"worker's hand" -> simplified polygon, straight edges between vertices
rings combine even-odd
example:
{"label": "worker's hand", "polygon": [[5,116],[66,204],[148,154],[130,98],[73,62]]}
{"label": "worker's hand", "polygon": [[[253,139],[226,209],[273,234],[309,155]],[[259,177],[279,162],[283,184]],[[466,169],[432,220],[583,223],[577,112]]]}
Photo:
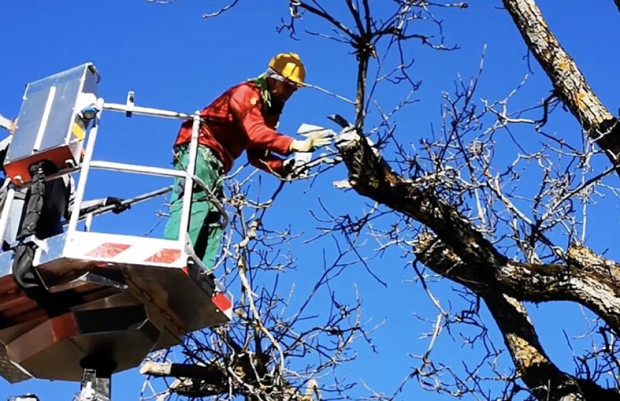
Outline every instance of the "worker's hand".
{"label": "worker's hand", "polygon": [[104,203],[103,207],[111,206],[115,206],[112,210],[113,213],[118,214],[126,210],[131,208],[131,204],[122,204],[123,200],[119,198],[113,197],[106,197]]}
{"label": "worker's hand", "polygon": [[291,144],[291,150],[295,152],[311,152],[321,147],[328,145],[332,140],[334,133],[332,130],[325,129],[327,130],[323,130],[312,132],[307,135],[307,139],[303,140],[294,140]]}

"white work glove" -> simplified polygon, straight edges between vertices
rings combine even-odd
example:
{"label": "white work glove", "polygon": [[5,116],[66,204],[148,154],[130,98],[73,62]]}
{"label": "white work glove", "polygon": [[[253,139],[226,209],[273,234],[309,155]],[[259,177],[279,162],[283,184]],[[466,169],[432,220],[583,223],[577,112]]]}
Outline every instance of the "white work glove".
{"label": "white work glove", "polygon": [[291,144],[290,149],[295,152],[311,152],[319,148],[327,145],[331,143],[334,132],[328,129],[316,131],[307,134],[307,139],[303,140],[294,140]]}

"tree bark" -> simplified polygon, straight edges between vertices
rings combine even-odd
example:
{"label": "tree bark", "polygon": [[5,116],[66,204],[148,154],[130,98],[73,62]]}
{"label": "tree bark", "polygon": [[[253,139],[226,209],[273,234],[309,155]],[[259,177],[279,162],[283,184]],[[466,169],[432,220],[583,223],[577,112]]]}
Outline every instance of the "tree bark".
{"label": "tree bark", "polygon": [[454,207],[441,200],[430,189],[422,189],[391,171],[384,161],[367,146],[364,139],[360,139],[340,147],[343,151],[343,159],[349,170],[349,180],[354,189],[359,193],[413,218],[432,230],[445,246],[467,265],[476,267],[450,270],[449,277],[460,282],[475,282],[482,286],[499,286],[503,291],[518,299],[536,302],[558,300],[574,301],[592,310],[604,319],[616,333],[620,333],[620,265],[596,255],[585,247],[574,247],[569,252],[570,263],[565,265],[555,264],[525,264],[510,260],[498,252],[492,244]]}
{"label": "tree bark", "polygon": [[[616,172],[620,175],[620,126],[617,120],[601,102],[589,86],[574,60],[569,56],[559,43],[549,28],[534,0],[503,0],[503,4],[511,16],[528,47],[550,79],[556,95],[561,99],[578,121],[589,137],[603,149],[612,163],[616,168]],[[620,0],[615,0],[616,4],[620,7]]]}
{"label": "tree bark", "polygon": [[[539,343],[533,327],[526,328],[527,315],[517,300],[537,301],[565,300],[577,302],[591,309],[607,322],[616,332],[620,334],[620,287],[616,285],[620,280],[620,266],[595,254],[584,247],[573,247],[568,253],[569,265],[539,265],[519,263],[504,256],[454,207],[439,198],[435,192],[418,186],[393,172],[377,152],[370,147],[363,137],[339,146],[349,172],[349,182],[357,192],[416,220],[432,230],[438,239],[426,243],[435,259],[427,256],[421,260],[439,274],[466,286],[485,299],[500,329],[515,363],[531,391],[536,394],[544,394],[538,399],[561,400],[620,400],[616,391],[602,388],[590,381],[581,381],[561,371],[550,362]],[[606,398],[595,398],[604,393]]]}
{"label": "tree bark", "polygon": [[[539,400],[561,401],[576,400],[604,400],[615,401],[620,400],[620,395],[616,389],[606,389],[589,380],[582,380],[560,370],[547,356],[538,338],[535,328],[531,322],[523,305],[515,298],[503,293],[499,287],[488,283],[480,283],[475,276],[476,268],[472,266],[466,266],[455,254],[430,234],[419,235],[414,242],[414,251],[423,263],[437,273],[460,283],[469,288],[483,299],[501,333],[515,365],[521,375],[522,380]],[[459,271],[473,273],[467,277],[458,274]]]}

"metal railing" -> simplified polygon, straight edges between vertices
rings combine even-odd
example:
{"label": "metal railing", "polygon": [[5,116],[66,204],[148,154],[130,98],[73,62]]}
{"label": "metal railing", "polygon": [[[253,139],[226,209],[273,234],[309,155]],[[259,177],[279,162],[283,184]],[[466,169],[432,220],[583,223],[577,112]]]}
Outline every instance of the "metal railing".
{"label": "metal railing", "polygon": [[[177,241],[181,247],[188,242],[187,230],[191,205],[192,188],[195,182],[202,184],[194,175],[196,163],[198,132],[200,124],[200,115],[198,110],[193,115],[166,110],[135,106],[132,101],[133,95],[130,91],[127,104],[105,103],[102,97],[97,100],[97,107],[99,111],[93,121],[93,125],[89,133],[84,155],[79,172],[79,179],[75,194],[74,208],[68,223],[67,234],[76,231],[80,218],[79,211],[84,199],[84,195],[91,169],[95,169],[119,172],[123,172],[156,176],[185,178],[183,200],[180,223]],[[135,114],[163,118],[168,118],[184,120],[193,119],[192,132],[189,149],[189,164],[186,171],[135,164],[93,160],[93,154],[96,145],[100,121],[105,111],[124,112],[129,117]],[[173,187],[166,188],[136,197],[122,203],[129,204],[145,200],[169,191]],[[102,208],[87,218],[86,226],[88,231],[92,215],[104,213],[112,208]],[[0,214],[0,226],[3,220]]]}
{"label": "metal railing", "polygon": [[[183,247],[188,241],[187,228],[189,224],[192,196],[192,189],[196,186],[204,189],[208,195],[210,202],[219,210],[222,220],[222,226],[226,227],[229,221],[227,214],[219,200],[207,187],[203,181],[195,175],[196,160],[198,152],[198,140],[201,118],[199,110],[190,114],[161,109],[135,106],[133,102],[134,94],[129,91],[126,104],[106,103],[103,98],[98,98],[96,104],[97,113],[92,120],[93,125],[89,132],[81,163],[75,167],[71,166],[46,177],[47,181],[60,178],[66,174],[79,173],[79,178],[75,192],[73,210],[69,219],[65,224],[67,233],[78,231],[78,222],[85,220],[85,231],[90,231],[93,217],[113,210],[115,206],[103,207],[84,215],[80,214],[91,169],[156,176],[164,177],[183,178],[184,182],[181,216],[177,241]],[[182,170],[135,164],[97,160],[93,160],[93,155],[97,142],[100,121],[104,112],[121,112],[130,117],[135,114],[159,118],[193,121],[189,147],[189,162],[186,170]],[[11,213],[11,205],[16,197],[16,187],[8,185],[4,206],[0,213],[0,240],[5,237]],[[134,197],[120,202],[123,206],[145,201],[154,197],[162,195],[172,190],[172,185]],[[21,186],[17,190],[27,188],[31,182]]]}

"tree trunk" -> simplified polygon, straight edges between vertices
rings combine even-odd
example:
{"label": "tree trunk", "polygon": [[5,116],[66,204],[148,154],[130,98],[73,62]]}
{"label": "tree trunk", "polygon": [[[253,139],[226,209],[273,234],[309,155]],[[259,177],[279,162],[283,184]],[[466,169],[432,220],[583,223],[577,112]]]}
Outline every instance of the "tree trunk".
{"label": "tree trunk", "polygon": [[[620,167],[617,163],[620,159],[620,125],[617,120],[600,101],[589,86],[574,60],[565,51],[552,33],[538,8],[533,0],[503,0],[503,4],[513,19],[529,49],[547,74],[551,81],[556,95],[560,98],[576,118],[589,137],[603,149],[612,163],[616,167],[616,171],[620,176]],[[615,0],[616,4],[620,6],[620,0]]]}

